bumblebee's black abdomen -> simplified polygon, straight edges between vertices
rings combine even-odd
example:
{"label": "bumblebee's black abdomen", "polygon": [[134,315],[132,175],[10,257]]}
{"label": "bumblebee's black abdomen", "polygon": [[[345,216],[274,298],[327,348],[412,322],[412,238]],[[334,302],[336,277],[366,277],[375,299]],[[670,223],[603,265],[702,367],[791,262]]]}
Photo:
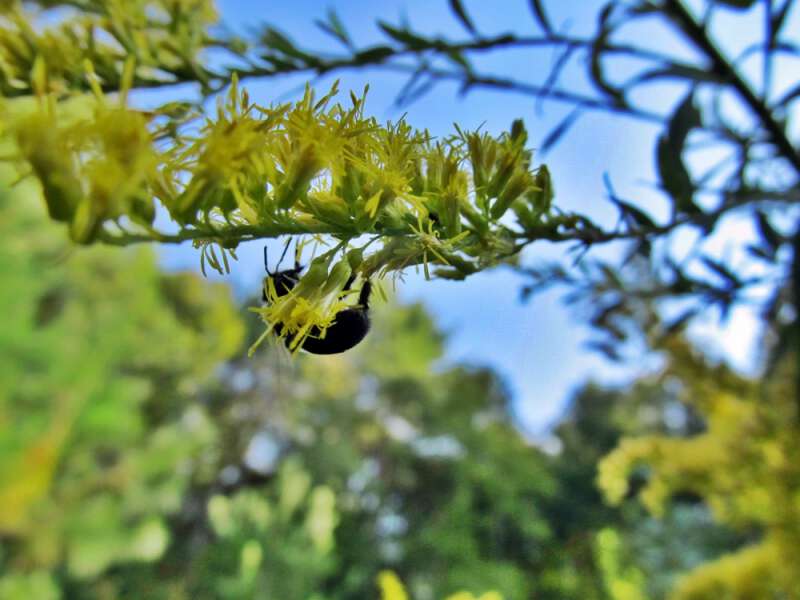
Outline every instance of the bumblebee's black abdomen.
{"label": "bumblebee's black abdomen", "polygon": [[[334,323],[327,330],[324,338],[317,338],[318,331],[312,331],[302,344],[302,348],[312,354],[334,354],[347,351],[362,341],[369,331],[370,323],[366,310],[359,308],[350,308],[337,313]],[[286,340],[288,345],[291,340]]]}

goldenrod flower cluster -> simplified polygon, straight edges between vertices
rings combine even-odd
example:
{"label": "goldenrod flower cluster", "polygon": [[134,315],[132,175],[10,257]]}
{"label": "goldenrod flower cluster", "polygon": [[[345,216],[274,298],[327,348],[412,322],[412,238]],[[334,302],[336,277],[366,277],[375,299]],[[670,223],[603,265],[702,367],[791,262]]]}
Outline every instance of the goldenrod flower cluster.
{"label": "goldenrod flower cluster", "polygon": [[[208,29],[217,19],[213,0],[82,0],[70,2],[54,0],[31,2],[19,0],[3,0],[0,4],[0,95],[7,97],[29,95],[36,91],[30,76],[37,62],[42,61],[47,65],[47,82],[49,90],[60,95],[87,88],[83,61],[90,60],[100,78],[103,89],[116,90],[121,87],[123,64],[132,57],[138,64],[135,85],[148,87],[191,78],[202,84],[207,77],[200,53],[212,44]],[[55,18],[46,12],[50,8],[66,8]]]}
{"label": "goldenrod flower cluster", "polygon": [[[523,123],[515,120],[509,132],[498,136],[458,129],[438,139],[404,121],[381,123],[365,112],[366,91],[341,99],[336,85],[320,98],[309,87],[299,101],[274,104],[255,103],[233,75],[231,81],[212,70],[203,52],[216,44],[210,32],[216,17],[211,0],[80,0],[80,11],[62,11],[55,19],[46,10],[63,5],[57,1],[24,2],[11,0],[0,8],[0,135],[5,141],[3,156],[38,181],[51,219],[65,223],[76,243],[193,242],[200,251],[201,266],[227,271],[239,243],[288,235],[321,247],[299,285],[284,297],[270,296],[271,305],[260,312],[268,327],[299,342],[310,330],[321,334],[346,302],[342,288],[350,276],[375,280],[421,264],[426,276],[460,278],[511,259],[531,240],[556,236],[575,219],[552,208],[553,188],[546,166],[534,167]],[[183,81],[199,83],[206,103],[175,100],[145,111],[134,107],[127,96],[133,90]],[[226,50],[245,57],[248,48],[232,48],[233,38],[226,38]],[[224,82],[229,90],[210,99]]]}
{"label": "goldenrod flower cluster", "polygon": [[714,597],[741,598],[793,597],[800,588],[800,561],[796,553],[800,545],[800,464],[798,406],[789,365],[784,365],[769,384],[759,389],[742,379],[737,386],[700,367],[697,358],[684,354],[676,358],[673,367],[687,385],[685,401],[706,419],[707,428],[704,432],[690,437],[649,436],[625,440],[600,463],[598,482],[610,503],[619,503],[628,491],[628,477],[634,469],[645,467],[649,479],[639,494],[643,503],[656,516],[661,514],[673,494],[689,491],[701,495],[718,522],[747,531],[760,531],[761,541],[698,568],[679,581],[671,597],[676,600],[697,600]]}
{"label": "goldenrod flower cluster", "polygon": [[[367,278],[381,277],[420,264],[430,278],[430,265],[438,266],[434,275],[458,279],[513,257],[526,242],[530,228],[559,225],[551,213],[552,187],[546,167],[533,168],[522,123],[516,122],[510,133],[495,138],[484,133],[460,131],[440,141],[402,121],[382,125],[364,113],[365,95],[350,94],[349,104],[336,103],[337,87],[318,100],[310,88],[299,102],[265,106],[254,103],[234,78],[228,93],[218,98],[215,114],[193,118],[188,106],[172,104],[147,112],[128,107],[127,92],[135,78],[136,63],[130,59],[125,66],[122,91],[116,99],[105,96],[91,62],[84,65],[93,96],[77,95],[58,102],[46,86],[47,66],[40,60],[33,69],[38,98],[4,102],[9,110],[2,126],[16,140],[16,159],[39,181],[51,218],[69,224],[71,236],[78,243],[104,242],[122,244],[144,241],[177,242],[192,239],[202,250],[202,262],[223,271],[239,242],[295,234],[334,247],[315,259],[295,290],[260,311],[270,330],[280,323],[280,335],[294,335],[298,344],[310,330],[323,332],[343,305],[342,288],[351,274]],[[175,232],[158,231],[152,224],[160,206],[170,215]]]}

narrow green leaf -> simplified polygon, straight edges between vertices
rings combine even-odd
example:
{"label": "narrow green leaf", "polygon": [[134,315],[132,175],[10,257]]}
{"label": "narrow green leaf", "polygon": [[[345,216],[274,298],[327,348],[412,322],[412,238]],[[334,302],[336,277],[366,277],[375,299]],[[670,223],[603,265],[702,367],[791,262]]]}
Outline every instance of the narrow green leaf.
{"label": "narrow green leaf", "polygon": [[354,63],[357,65],[372,64],[381,63],[395,54],[394,49],[388,46],[375,46],[362,51],[356,54]]}
{"label": "narrow green leaf", "polygon": [[464,69],[468,73],[472,70],[471,66],[466,58],[463,53],[455,50],[450,50],[446,52],[446,56],[455,63]]}
{"label": "narrow green leaf", "polygon": [[540,150],[543,154],[549,151],[571,127],[582,113],[581,108],[576,108],[569,113],[559,124],[550,131],[543,141]]}
{"label": "narrow green leaf", "polygon": [[477,31],[465,10],[460,0],[449,0],[449,4],[451,9],[456,15],[463,26],[473,35],[477,35]]}
{"label": "narrow green leaf", "polygon": [[379,20],[378,25],[389,37],[411,49],[415,49],[416,50],[430,47],[430,42],[425,38],[417,35],[406,29],[399,29]]}
{"label": "narrow green leaf", "polygon": [[353,46],[352,41],[342,22],[334,10],[330,9],[327,14],[327,21],[318,20],[314,23],[323,31],[334,37],[347,47],[352,48]]}
{"label": "narrow green leaf", "polygon": [[309,65],[315,65],[320,62],[319,58],[301,50],[285,35],[274,28],[268,27],[262,34],[262,41],[266,46],[279,52],[288,57],[298,59]]}
{"label": "narrow green leaf", "polygon": [[710,70],[697,68],[690,65],[673,64],[668,65],[646,70],[640,73],[625,83],[624,89],[631,88],[641,83],[654,82],[658,82],[662,80],[686,80],[696,82],[701,82],[718,83],[722,80]]}
{"label": "narrow green leaf", "polygon": [[691,213],[696,213],[698,209],[692,202],[693,185],[690,176],[681,156],[673,151],[670,141],[665,135],[658,139],[657,152],[657,166],[661,182],[663,187],[673,200],[673,204],[678,212]]}
{"label": "narrow green leaf", "polygon": [[529,4],[532,12],[538,23],[545,32],[549,34],[553,34],[553,29],[544,7],[542,0],[529,0]]}
{"label": "narrow green leaf", "polygon": [[694,95],[691,91],[678,107],[669,122],[668,129],[668,136],[673,149],[679,152],[683,150],[686,138],[691,130],[701,125],[701,114],[694,104]]}
{"label": "narrow green leaf", "polygon": [[679,211],[687,213],[696,213],[700,210],[692,201],[694,186],[687,168],[683,160],[682,154],[689,131],[701,125],[701,116],[694,104],[693,92],[690,92],[675,111],[669,121],[666,133],[659,137],[657,149],[657,165],[662,185],[672,198],[675,206]]}
{"label": "narrow green leaf", "polygon": [[655,228],[656,224],[650,216],[637,207],[627,202],[617,199],[612,199],[624,216],[628,216],[640,227],[651,229]]}

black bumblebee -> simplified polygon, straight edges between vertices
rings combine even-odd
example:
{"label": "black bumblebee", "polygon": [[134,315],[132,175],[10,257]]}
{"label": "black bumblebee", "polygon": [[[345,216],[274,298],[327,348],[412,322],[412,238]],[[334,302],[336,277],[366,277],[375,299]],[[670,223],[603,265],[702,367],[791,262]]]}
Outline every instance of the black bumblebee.
{"label": "black bumblebee", "polygon": [[[354,347],[365,338],[370,328],[369,309],[369,300],[371,292],[371,284],[368,279],[362,285],[356,306],[339,311],[331,325],[326,329],[324,337],[320,337],[322,332],[315,325],[299,347],[310,353],[323,355],[342,353]],[[270,271],[267,259],[267,247],[264,248],[264,261],[267,278],[272,280],[278,297],[288,294],[299,281],[303,269],[296,252],[294,267],[286,270],[278,270],[288,248],[288,242],[276,266],[276,271]],[[342,290],[343,293],[349,291],[355,280],[355,274],[351,274]],[[262,289],[262,300],[268,302],[266,290],[267,280]],[[287,334],[285,344],[290,346],[295,336]],[[282,335],[282,327],[278,326],[274,329],[278,335]]]}

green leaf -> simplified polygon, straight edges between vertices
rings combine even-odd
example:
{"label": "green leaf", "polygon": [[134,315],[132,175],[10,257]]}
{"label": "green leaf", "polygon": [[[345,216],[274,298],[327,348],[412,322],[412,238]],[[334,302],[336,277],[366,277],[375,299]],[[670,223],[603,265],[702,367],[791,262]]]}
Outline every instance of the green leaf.
{"label": "green leaf", "polygon": [[617,206],[623,218],[629,221],[631,220],[640,227],[650,229],[658,227],[652,218],[643,211],[634,205],[619,198],[613,188],[608,173],[604,173],[603,179],[610,201]]}
{"label": "green leaf", "polygon": [[395,54],[395,50],[388,46],[375,46],[359,52],[355,56],[354,64],[361,65],[373,63],[380,63],[391,57]]}
{"label": "green leaf", "polygon": [[615,203],[623,214],[631,217],[638,226],[651,229],[656,227],[656,223],[652,219],[652,218],[643,211],[635,206],[619,199],[611,200]]}
{"label": "green leaf", "polygon": [[429,48],[431,44],[426,38],[419,36],[406,29],[400,29],[392,26],[380,20],[377,25],[391,38],[403,44],[410,49],[415,50]]}
{"label": "green leaf", "polygon": [[314,23],[323,31],[337,39],[350,49],[353,45],[351,39],[343,24],[334,10],[330,9],[327,14],[327,21],[318,20]]}
{"label": "green leaf", "polygon": [[456,15],[461,23],[468,31],[474,35],[477,35],[477,31],[465,10],[460,0],[449,0],[449,4],[451,9]]}
{"label": "green leaf", "polygon": [[553,29],[544,7],[542,0],[529,0],[529,5],[537,21],[541,27],[546,33],[551,34],[553,33]]}
{"label": "green leaf", "polygon": [[472,70],[470,64],[466,58],[463,53],[455,50],[450,50],[446,52],[446,56],[455,63],[464,69],[464,71],[469,72]]}
{"label": "green leaf", "polygon": [[673,63],[668,65],[646,70],[640,73],[630,80],[625,83],[625,89],[630,88],[642,83],[665,80],[686,80],[696,82],[721,83],[721,79],[711,70],[698,68],[690,65],[685,65]]}
{"label": "green leaf", "polygon": [[698,110],[694,105],[693,92],[690,92],[680,104],[669,121],[666,133],[659,137],[657,148],[657,165],[662,185],[673,200],[674,205],[679,211],[687,213],[695,213],[700,210],[692,201],[694,186],[687,168],[683,160],[682,154],[689,131],[701,125],[701,116]]}
{"label": "green leaf", "polygon": [[298,48],[289,38],[279,31],[269,26],[262,34],[262,41],[268,47],[278,51],[288,57],[298,59],[309,65],[314,65],[320,63],[319,58],[303,51]]}
{"label": "green leaf", "polygon": [[577,120],[582,113],[581,107],[574,109],[555,127],[550,131],[541,144],[540,152],[544,153],[548,152],[572,126]]}
{"label": "green leaf", "polygon": [[667,134],[672,148],[677,152],[682,152],[685,141],[691,130],[701,125],[701,114],[694,104],[694,93],[690,92],[679,105],[669,122]]}

